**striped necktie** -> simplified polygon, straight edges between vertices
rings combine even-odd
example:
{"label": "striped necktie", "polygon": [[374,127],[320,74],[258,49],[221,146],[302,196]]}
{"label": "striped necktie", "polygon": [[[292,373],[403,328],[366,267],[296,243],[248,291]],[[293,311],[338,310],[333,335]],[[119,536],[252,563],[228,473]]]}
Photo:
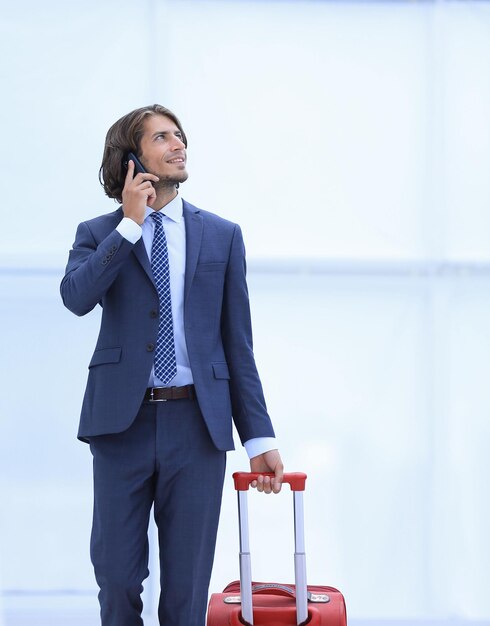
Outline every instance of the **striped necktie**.
{"label": "striped necktie", "polygon": [[165,385],[173,379],[177,372],[171,303],[170,282],[168,255],[166,236],[162,224],[163,216],[162,212],[152,212],[151,216],[155,223],[155,227],[151,253],[151,268],[158,293],[160,310],[158,336],[155,353],[154,368],[155,376]]}

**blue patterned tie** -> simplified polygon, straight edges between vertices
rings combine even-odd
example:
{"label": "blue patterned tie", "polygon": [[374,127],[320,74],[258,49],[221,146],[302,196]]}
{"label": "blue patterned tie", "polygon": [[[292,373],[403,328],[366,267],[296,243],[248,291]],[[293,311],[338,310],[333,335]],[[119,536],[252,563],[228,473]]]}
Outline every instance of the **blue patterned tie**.
{"label": "blue patterned tie", "polygon": [[155,352],[154,369],[156,377],[165,385],[173,379],[177,372],[171,303],[170,282],[168,256],[167,243],[164,229],[162,224],[163,214],[159,212],[152,212],[151,216],[155,224],[151,255],[151,267],[158,293],[160,308],[159,325],[157,343]]}

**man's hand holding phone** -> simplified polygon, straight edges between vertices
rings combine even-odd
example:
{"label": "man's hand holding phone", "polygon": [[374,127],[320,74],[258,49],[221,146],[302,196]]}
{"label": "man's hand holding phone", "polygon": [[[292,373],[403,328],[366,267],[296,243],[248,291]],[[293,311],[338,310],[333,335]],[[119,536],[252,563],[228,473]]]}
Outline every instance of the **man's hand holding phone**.
{"label": "man's hand holding phone", "polygon": [[124,216],[130,218],[140,225],[144,222],[145,216],[145,208],[152,205],[156,198],[156,191],[151,182],[158,182],[158,177],[152,174],[145,172],[140,172],[134,175],[135,169],[135,164],[133,160],[128,159],[127,172],[124,187],[122,192],[123,208]]}

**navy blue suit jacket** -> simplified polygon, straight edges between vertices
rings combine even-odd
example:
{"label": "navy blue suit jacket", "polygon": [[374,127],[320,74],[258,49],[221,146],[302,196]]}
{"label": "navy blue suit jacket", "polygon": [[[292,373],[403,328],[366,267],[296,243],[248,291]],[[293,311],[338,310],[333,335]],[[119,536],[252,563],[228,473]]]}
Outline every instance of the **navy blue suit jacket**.
{"label": "navy blue suit jacket", "polygon": [[[199,406],[214,444],[220,450],[233,449],[232,418],[242,442],[252,438],[274,436],[253,354],[251,323],[245,272],[245,251],[239,226],[183,201],[186,233],[186,260],[184,306],[185,337]],[[158,297],[143,239],[132,245],[115,230],[124,215],[120,209],[80,224],[61,285],[61,293],[65,306],[77,315],[85,315],[99,303],[103,306],[100,332],[90,364],[78,435],[83,441],[97,435],[121,432],[132,424],[143,400],[153,362],[158,328]]]}

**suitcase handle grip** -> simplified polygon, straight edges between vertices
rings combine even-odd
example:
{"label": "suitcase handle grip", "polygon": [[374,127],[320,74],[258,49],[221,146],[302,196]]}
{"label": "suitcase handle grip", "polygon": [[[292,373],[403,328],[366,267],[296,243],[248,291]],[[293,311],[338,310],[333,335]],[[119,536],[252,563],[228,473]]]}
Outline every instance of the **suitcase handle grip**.
{"label": "suitcase handle grip", "polygon": [[[236,491],[248,491],[250,484],[260,476],[269,476],[270,478],[274,478],[274,473],[266,472],[262,473],[258,472],[234,472],[233,477]],[[305,491],[305,483],[307,476],[305,473],[299,472],[293,472],[291,473],[285,473],[283,477],[283,482],[289,484],[291,488],[291,491]]]}
{"label": "suitcase handle grip", "polygon": [[[252,594],[270,595],[286,597],[296,599],[296,592],[295,587],[277,583],[252,583]],[[313,593],[307,590],[307,600],[310,602],[326,603],[330,601],[330,599],[328,595],[324,593]]]}
{"label": "suitcase handle grip", "polygon": [[285,585],[273,583],[260,583],[258,584],[252,584],[252,594],[258,593],[267,595],[269,594],[274,595],[278,595],[287,597],[296,598],[295,588]]}

